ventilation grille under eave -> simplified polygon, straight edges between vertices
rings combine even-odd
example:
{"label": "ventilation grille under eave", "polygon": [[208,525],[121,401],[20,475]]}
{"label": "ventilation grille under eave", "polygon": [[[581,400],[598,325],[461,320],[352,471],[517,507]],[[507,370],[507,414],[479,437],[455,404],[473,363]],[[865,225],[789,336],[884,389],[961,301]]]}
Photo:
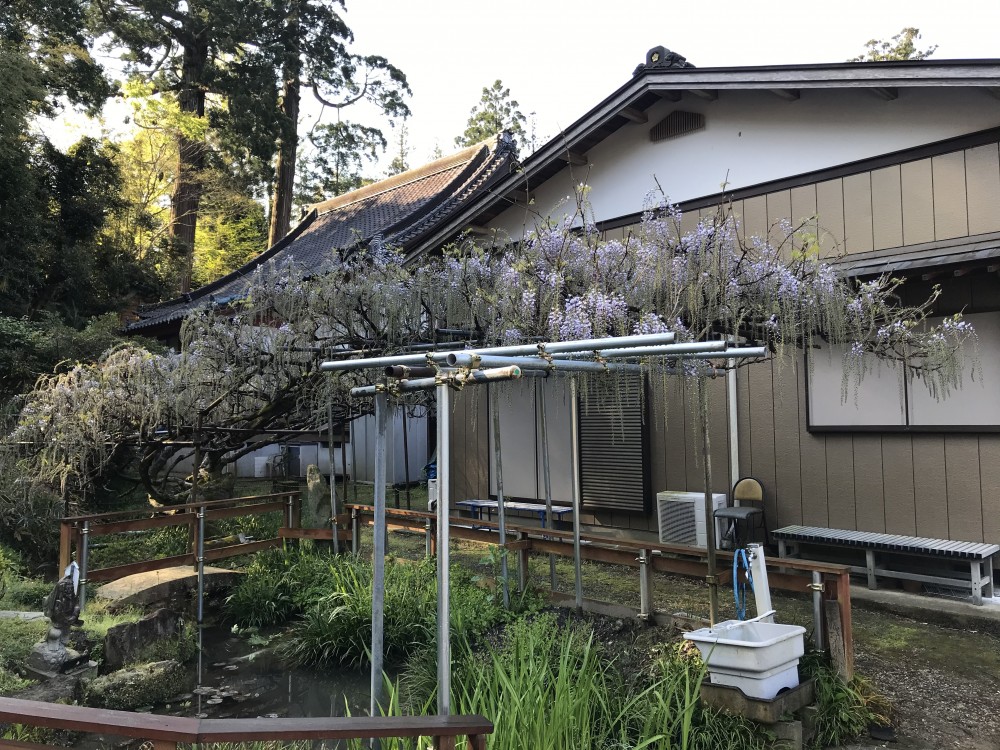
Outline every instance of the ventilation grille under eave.
{"label": "ventilation grille under eave", "polygon": [[650,129],[650,141],[656,142],[676,137],[705,128],[705,118],[702,114],[677,110],[671,113]]}

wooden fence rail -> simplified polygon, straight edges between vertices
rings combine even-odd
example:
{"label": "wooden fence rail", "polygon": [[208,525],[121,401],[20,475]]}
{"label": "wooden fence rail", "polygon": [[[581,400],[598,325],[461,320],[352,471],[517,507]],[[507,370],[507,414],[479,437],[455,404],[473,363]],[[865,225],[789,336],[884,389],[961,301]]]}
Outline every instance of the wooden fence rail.
{"label": "wooden fence rail", "polygon": [[[641,582],[652,570],[704,579],[708,573],[707,555],[705,549],[680,545],[619,539],[599,534],[581,534],[581,558],[639,569],[641,602],[639,615],[644,618],[653,616],[652,586]],[[813,573],[819,574],[824,597],[836,610],[838,637],[843,643],[829,644],[844,675],[853,675],[854,652],[852,627],[849,566],[798,559],[767,560],[768,581],[772,589],[812,594],[814,589]],[[572,532],[508,523],[506,527],[509,540],[505,547],[519,556],[519,571],[525,571],[529,552],[548,553],[573,558]],[[387,528],[420,531],[425,534],[428,555],[436,551],[435,513],[386,508]],[[452,538],[497,545],[499,523],[485,520],[453,517],[450,533]],[[352,536],[357,539],[360,526],[373,524],[373,506],[349,504],[345,507],[352,515]],[[720,550],[717,554],[720,571],[732,565],[733,553]],[[719,575],[720,585],[731,585],[731,576]]]}
{"label": "wooden fence rail", "polygon": [[[102,582],[114,580],[132,574],[173,567],[197,564],[196,530],[200,513],[206,521],[279,512],[284,514],[282,531],[289,531],[292,537],[299,524],[301,509],[301,493],[296,490],[265,495],[206,501],[152,509],[141,509],[66,517],[60,521],[60,548],[57,575],[61,575],[72,558],[74,548],[81,567],[81,578],[86,582]],[[95,537],[121,533],[165,528],[185,526],[188,530],[188,550],[184,554],[88,570],[85,549]],[[280,546],[286,536],[279,532],[278,536],[270,539],[248,541],[207,549],[204,554],[205,561],[215,561]]]}
{"label": "wooden fence rail", "polygon": [[[485,750],[485,736],[493,733],[493,723],[481,716],[432,716],[247,719],[200,719],[118,711],[0,697],[0,721],[30,726],[147,740],[155,750],[174,750],[179,743],[194,744],[225,742],[239,742],[431,737],[438,750],[453,750],[459,736],[467,737],[467,750]],[[0,750],[43,750],[52,746],[0,739]]]}

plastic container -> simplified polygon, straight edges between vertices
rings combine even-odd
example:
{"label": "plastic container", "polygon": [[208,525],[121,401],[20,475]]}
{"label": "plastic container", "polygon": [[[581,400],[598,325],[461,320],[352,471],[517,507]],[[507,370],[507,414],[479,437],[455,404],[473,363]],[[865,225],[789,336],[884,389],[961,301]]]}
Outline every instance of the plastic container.
{"label": "plastic container", "polygon": [[759,617],[746,621],[732,620],[719,623],[713,628],[704,628],[683,634],[685,638],[695,642],[707,664],[711,683],[739,687],[747,696],[769,700],[785,689],[793,688],[799,684],[797,664],[804,651],[805,628],[795,625],[761,622]]}

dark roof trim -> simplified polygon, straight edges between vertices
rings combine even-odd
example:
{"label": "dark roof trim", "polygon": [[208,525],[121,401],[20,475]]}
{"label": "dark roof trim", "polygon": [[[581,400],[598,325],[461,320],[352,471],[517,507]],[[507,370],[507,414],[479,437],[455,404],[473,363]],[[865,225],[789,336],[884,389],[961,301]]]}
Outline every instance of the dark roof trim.
{"label": "dark roof trim", "polygon": [[[726,192],[721,192],[684,201],[677,204],[683,212],[716,206],[730,200],[735,201],[830,180],[966,149],[1000,142],[1000,127],[997,127],[872,157],[757,184]],[[642,212],[639,211],[597,223],[597,228],[605,231],[635,224],[641,220]]]}
{"label": "dark roof trim", "polygon": [[[262,264],[267,262],[275,255],[294,241],[316,219],[318,214],[315,210],[310,210],[302,220],[286,235],[270,248],[237,270],[210,283],[197,289],[197,297],[190,293],[155,305],[150,311],[174,305],[184,305],[202,299],[206,299],[215,290],[220,288],[232,280],[246,276]],[[169,315],[147,320],[141,319],[133,322],[126,326],[127,331],[136,330],[148,325],[164,323],[186,315],[190,308],[186,308],[173,315]]]}
{"label": "dark roof trim", "polygon": [[851,276],[872,276],[884,273],[905,273],[911,270],[940,266],[980,264],[1000,257],[1000,231],[986,234],[930,242],[917,245],[889,248],[871,253],[843,256],[831,262],[837,269]]}

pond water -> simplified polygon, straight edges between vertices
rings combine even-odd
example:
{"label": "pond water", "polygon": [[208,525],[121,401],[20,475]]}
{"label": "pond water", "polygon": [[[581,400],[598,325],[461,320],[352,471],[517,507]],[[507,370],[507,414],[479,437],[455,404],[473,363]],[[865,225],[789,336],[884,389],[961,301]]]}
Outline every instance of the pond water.
{"label": "pond water", "polygon": [[[290,668],[274,656],[270,648],[256,645],[222,627],[207,627],[202,631],[200,655],[189,667],[186,691],[167,707],[157,708],[157,712],[205,718],[302,717],[341,716],[349,710],[352,715],[367,714],[370,701],[370,673],[367,667],[357,668],[334,666],[318,669]],[[270,645],[277,643],[278,634]]]}

